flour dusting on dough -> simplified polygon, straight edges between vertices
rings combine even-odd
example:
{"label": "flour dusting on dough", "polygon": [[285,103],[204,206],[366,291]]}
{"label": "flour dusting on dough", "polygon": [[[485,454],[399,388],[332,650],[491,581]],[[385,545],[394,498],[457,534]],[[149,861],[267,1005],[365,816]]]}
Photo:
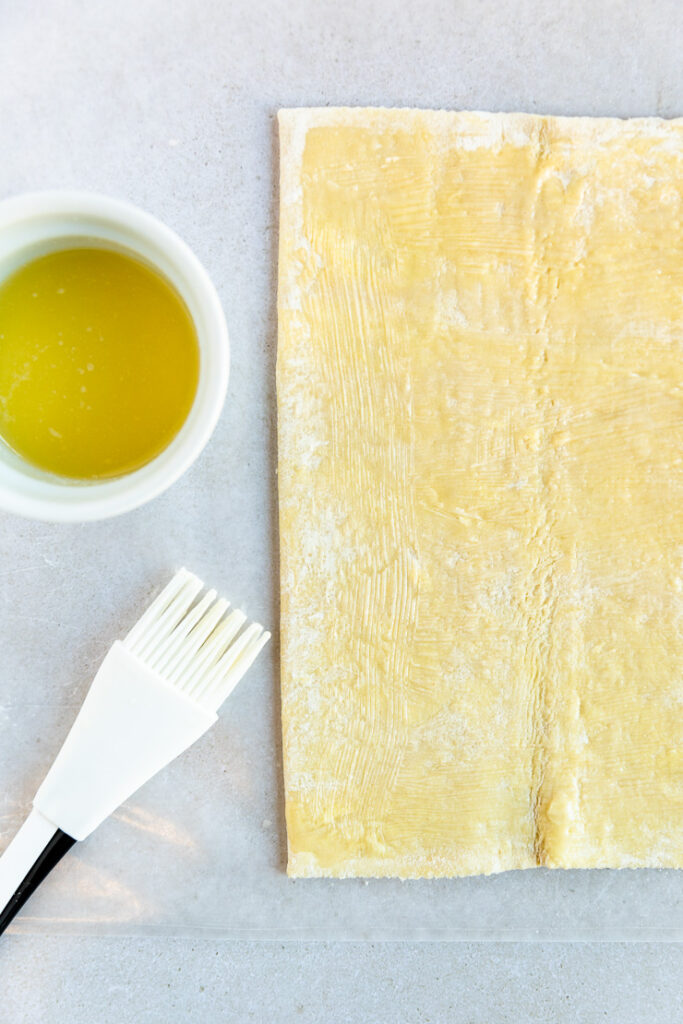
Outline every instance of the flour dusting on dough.
{"label": "flour dusting on dough", "polygon": [[404,110],[326,109],[281,111],[278,409],[282,593],[282,708],[290,875],[452,876],[530,867],[683,866],[683,387],[683,153],[683,122]]}

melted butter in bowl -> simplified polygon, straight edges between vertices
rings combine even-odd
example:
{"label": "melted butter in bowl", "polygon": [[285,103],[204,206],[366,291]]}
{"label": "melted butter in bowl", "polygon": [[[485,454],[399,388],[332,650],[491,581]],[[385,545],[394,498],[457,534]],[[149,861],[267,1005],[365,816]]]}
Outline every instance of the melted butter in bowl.
{"label": "melted butter in bowl", "polygon": [[221,302],[209,275],[184,241],[161,221],[127,202],[87,192],[55,191],[14,196],[0,202],[0,510],[34,518],[63,522],[92,521],[131,511],[162,493],[191,466],[208,441],[223,407],[229,373],[229,337]]}
{"label": "melted butter in bowl", "polygon": [[29,261],[0,283],[0,436],[13,451],[42,471],[77,480],[99,480],[118,477],[143,467],[163,451],[177,435],[192,407],[199,380],[199,346],[194,322],[181,296],[161,274],[130,253],[107,247],[83,246],[59,249]]}

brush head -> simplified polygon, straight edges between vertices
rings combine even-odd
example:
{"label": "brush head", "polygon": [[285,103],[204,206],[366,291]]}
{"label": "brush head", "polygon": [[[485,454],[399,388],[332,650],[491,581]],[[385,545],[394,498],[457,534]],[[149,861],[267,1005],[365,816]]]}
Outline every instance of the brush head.
{"label": "brush head", "polygon": [[247,619],[243,612],[236,610],[229,611],[230,605],[213,590],[206,591],[201,579],[182,568],[154,601],[125,638],[123,645],[142,662],[211,713],[217,711],[251,665],[272,634],[257,623],[246,624]]}

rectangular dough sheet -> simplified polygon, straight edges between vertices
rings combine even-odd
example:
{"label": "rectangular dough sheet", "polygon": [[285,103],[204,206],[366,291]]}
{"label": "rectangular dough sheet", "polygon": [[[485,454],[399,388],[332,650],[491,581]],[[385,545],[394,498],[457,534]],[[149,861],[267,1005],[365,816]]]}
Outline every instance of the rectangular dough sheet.
{"label": "rectangular dough sheet", "polygon": [[532,867],[682,866],[683,844],[683,121],[595,119],[378,109],[311,109],[280,112],[281,184],[278,383],[282,617],[282,702],[289,873],[296,876],[454,876]]}

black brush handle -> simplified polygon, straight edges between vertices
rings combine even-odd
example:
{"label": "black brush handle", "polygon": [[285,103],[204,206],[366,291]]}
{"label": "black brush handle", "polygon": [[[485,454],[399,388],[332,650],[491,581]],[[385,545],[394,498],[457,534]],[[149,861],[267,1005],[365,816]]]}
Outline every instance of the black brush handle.
{"label": "black brush handle", "polygon": [[37,888],[55,866],[75,843],[75,839],[58,828],[41,853],[27,873],[9,901],[0,914],[0,934],[2,934],[19,911]]}

